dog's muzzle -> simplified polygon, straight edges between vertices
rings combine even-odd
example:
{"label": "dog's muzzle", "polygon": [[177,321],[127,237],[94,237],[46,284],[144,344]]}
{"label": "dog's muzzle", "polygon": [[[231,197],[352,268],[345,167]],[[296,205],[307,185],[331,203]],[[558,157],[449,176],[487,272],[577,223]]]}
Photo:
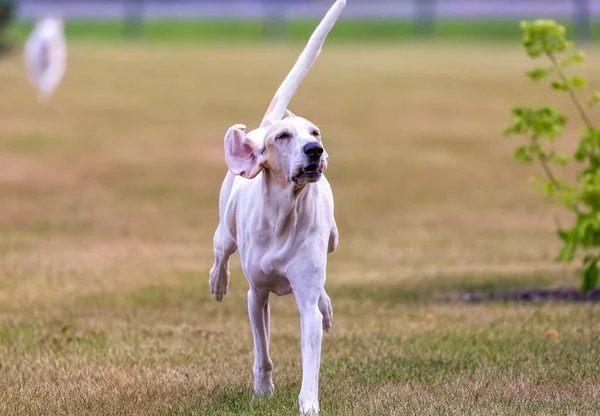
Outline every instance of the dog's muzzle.
{"label": "dog's muzzle", "polygon": [[324,150],[321,144],[317,142],[309,142],[311,143],[307,143],[303,148],[303,151],[310,161],[316,162],[320,160],[324,151]]}
{"label": "dog's muzzle", "polygon": [[300,169],[296,175],[291,178],[294,183],[309,183],[318,181],[323,173],[323,168],[322,157],[324,150],[321,144],[317,142],[310,142],[304,146],[303,151],[308,160],[308,164]]}
{"label": "dog's muzzle", "polygon": [[291,179],[295,183],[310,183],[315,182],[319,180],[322,174],[323,170],[320,164],[312,163],[300,169],[296,175]]}

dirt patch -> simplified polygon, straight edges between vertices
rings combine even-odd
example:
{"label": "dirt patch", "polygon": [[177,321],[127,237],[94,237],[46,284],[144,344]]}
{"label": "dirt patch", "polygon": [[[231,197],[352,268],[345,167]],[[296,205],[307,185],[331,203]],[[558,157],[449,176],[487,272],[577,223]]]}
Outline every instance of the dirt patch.
{"label": "dirt patch", "polygon": [[554,288],[552,289],[532,289],[509,291],[470,292],[464,292],[453,298],[458,301],[470,303],[501,301],[522,302],[558,301],[577,302],[600,302],[600,288],[584,293],[574,288]]}

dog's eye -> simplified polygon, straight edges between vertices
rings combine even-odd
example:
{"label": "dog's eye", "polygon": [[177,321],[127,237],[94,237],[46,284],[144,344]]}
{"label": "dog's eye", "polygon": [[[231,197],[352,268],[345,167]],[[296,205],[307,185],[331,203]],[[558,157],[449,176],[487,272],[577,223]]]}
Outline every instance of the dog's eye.
{"label": "dog's eye", "polygon": [[289,139],[291,137],[288,133],[284,132],[279,134],[278,134],[275,139],[278,140],[285,139]]}
{"label": "dog's eye", "polygon": [[320,135],[319,131],[315,130],[312,132],[312,135],[315,137],[319,137]]}

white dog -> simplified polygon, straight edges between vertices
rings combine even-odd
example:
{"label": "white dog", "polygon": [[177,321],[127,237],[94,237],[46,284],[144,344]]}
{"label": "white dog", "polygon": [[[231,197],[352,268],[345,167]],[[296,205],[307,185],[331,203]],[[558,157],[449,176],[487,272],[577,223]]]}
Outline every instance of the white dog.
{"label": "white dog", "polygon": [[58,86],[63,77],[66,67],[66,44],[63,33],[63,24],[60,18],[51,16],[47,16],[39,20],[28,38],[25,47],[25,57],[27,70],[30,82],[36,87],[40,102],[46,102]]}
{"label": "white dog", "polygon": [[225,136],[225,159],[229,169],[221,188],[219,202],[220,221],[214,236],[214,264],[210,271],[209,285],[216,300],[221,301],[229,285],[229,258],[239,248],[243,271],[249,283],[248,308],[254,343],[254,395],[272,395],[274,390],[272,378],[272,362],[269,355],[270,321],[269,295],[271,291],[279,296],[293,293],[300,313],[301,329],[302,385],[299,397],[300,413],[305,414],[319,414],[318,381],[323,330],[327,331],[332,325],[333,314],[330,300],[325,290],[327,254],[335,250],[338,243],[338,233],[334,217],[334,202],[331,188],[323,173],[326,169],[328,156],[323,147],[320,130],[312,123],[287,111],[288,104],[308,71],[317,58],[327,35],[345,6],[346,0],[337,0],[316,29],[298,60],[276,93],[259,128],[246,134],[244,125],[238,124],[229,128]]}

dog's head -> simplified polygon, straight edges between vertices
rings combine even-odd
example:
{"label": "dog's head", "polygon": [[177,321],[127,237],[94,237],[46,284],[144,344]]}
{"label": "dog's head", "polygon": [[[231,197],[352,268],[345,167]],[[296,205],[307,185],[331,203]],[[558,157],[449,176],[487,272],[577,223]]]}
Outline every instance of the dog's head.
{"label": "dog's head", "polygon": [[277,91],[258,129],[252,131],[246,134],[244,125],[239,124],[230,127],[225,136],[225,159],[230,170],[235,174],[251,179],[264,169],[268,170],[279,183],[285,181],[301,185],[318,181],[327,166],[327,154],[324,150],[319,129],[312,123],[305,119],[294,115],[287,109],[291,99],[305,76],[319,55],[325,39],[345,6],[347,0],[336,0],[314,32],[297,61]]}
{"label": "dog's head", "polygon": [[320,130],[311,121],[293,115],[267,127],[257,129],[247,134],[243,125],[235,125],[228,130],[225,138],[226,160],[229,169],[235,174],[250,179],[254,177],[263,169],[267,169],[274,177],[278,181],[292,182],[300,185],[318,181],[327,167],[327,161],[328,155],[323,146]]}
{"label": "dog's head", "polygon": [[61,36],[63,31],[63,23],[61,15],[57,14],[53,14],[44,16],[37,21],[35,30],[37,31],[40,36],[45,37],[51,38]]}

